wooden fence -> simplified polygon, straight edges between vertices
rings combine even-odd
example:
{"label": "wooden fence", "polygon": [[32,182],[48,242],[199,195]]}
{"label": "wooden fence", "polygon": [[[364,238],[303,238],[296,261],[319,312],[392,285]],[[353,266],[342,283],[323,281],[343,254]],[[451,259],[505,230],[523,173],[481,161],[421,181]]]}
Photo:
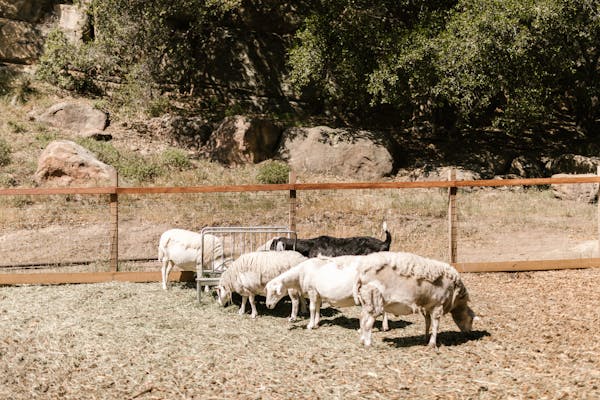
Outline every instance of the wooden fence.
{"label": "wooden fence", "polygon": [[[455,170],[451,170],[447,181],[385,182],[317,183],[296,183],[294,173],[290,174],[290,183],[286,184],[237,185],[182,187],[130,187],[52,188],[0,189],[0,196],[73,195],[108,195],[110,206],[110,272],[49,273],[10,273],[0,274],[0,284],[6,285],[17,284],[93,283],[111,281],[149,282],[160,281],[160,272],[127,272],[119,271],[118,229],[119,223],[119,195],[180,194],[203,193],[263,192],[285,191],[289,193],[289,227],[294,230],[296,223],[296,195],[298,191],[321,190],[402,189],[427,188],[446,188],[448,192],[448,245],[449,263],[462,272],[485,272],[518,271],[600,267],[600,258],[488,262],[457,263],[457,255],[459,230],[456,201],[458,188],[473,187],[528,186],[564,184],[600,183],[600,166],[597,176],[498,180],[456,180]],[[173,280],[191,281],[195,278],[192,272],[172,272]],[[598,211],[598,236],[600,240],[600,201]]]}

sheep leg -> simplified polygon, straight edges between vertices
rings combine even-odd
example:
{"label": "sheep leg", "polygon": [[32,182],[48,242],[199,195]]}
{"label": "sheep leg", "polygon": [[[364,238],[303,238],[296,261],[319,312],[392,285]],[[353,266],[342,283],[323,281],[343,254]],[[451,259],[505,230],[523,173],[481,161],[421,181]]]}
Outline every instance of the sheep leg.
{"label": "sheep leg", "polygon": [[255,295],[250,293],[249,298],[251,309],[251,318],[253,318],[253,319],[257,317],[257,311],[255,301]]}
{"label": "sheep leg", "polygon": [[168,277],[173,266],[173,262],[170,260],[164,260],[163,263],[161,270],[162,280],[162,289],[167,290]]}
{"label": "sheep leg", "polygon": [[300,311],[302,314],[306,314],[308,310],[307,311],[307,306],[305,298],[299,293],[299,297]]}
{"label": "sheep leg", "polygon": [[431,325],[431,316],[429,312],[425,312],[424,314],[425,322],[425,341],[427,341],[429,337],[429,332]]}
{"label": "sheep leg", "polygon": [[360,339],[361,343],[368,347],[372,344],[372,329],[376,318],[363,308],[362,314],[360,322],[360,329],[361,335]]}
{"label": "sheep leg", "polygon": [[433,349],[437,349],[437,336],[439,324],[440,319],[443,313],[443,311],[441,307],[439,307],[434,310],[433,311],[432,316],[430,316],[431,320],[431,325],[432,331],[431,336],[428,343],[429,347]]}
{"label": "sheep leg", "polygon": [[240,308],[238,312],[239,315],[241,315],[245,314],[246,303],[248,299],[248,296],[242,296],[242,302]]}
{"label": "sheep leg", "polygon": [[314,325],[315,330],[318,326],[320,321],[320,310],[322,305],[322,301],[321,297],[317,295],[316,307],[315,314],[315,322],[314,320],[315,326]]}
{"label": "sheep leg", "polygon": [[299,300],[300,296],[298,294],[295,290],[290,289],[289,291],[288,289],[288,294],[291,300],[292,306],[291,316],[288,318],[289,322],[293,322],[296,320],[298,312]]}
{"label": "sheep leg", "polygon": [[317,304],[317,297],[316,293],[312,292],[310,293],[309,294],[309,300],[310,300],[309,304],[310,318],[308,326],[307,324],[307,329],[311,329],[316,328],[315,319]]}
{"label": "sheep leg", "polygon": [[384,312],[383,313],[382,330],[384,331],[388,331],[390,328],[389,329],[388,313]]}

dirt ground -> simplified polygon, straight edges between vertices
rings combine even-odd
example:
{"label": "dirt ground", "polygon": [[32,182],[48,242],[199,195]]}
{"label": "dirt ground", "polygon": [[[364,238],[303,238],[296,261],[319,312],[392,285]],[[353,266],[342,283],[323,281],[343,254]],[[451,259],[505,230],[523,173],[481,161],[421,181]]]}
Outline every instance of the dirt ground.
{"label": "dirt ground", "polygon": [[374,346],[364,349],[358,342],[358,307],[342,309],[325,308],[320,329],[306,331],[307,318],[288,323],[289,303],[281,303],[273,312],[260,305],[258,319],[238,315],[237,306],[219,307],[210,295],[197,302],[195,289],[177,283],[169,292],[161,290],[158,283],[146,284],[115,283],[79,285],[0,287],[0,398],[25,399],[307,399],[600,399],[600,342],[596,339],[600,326],[600,269],[519,273],[463,274],[463,278],[471,296],[471,305],[481,318],[471,335],[461,334],[448,315],[442,320],[437,353],[425,346],[423,317],[414,315],[393,319],[391,332],[374,331]]}

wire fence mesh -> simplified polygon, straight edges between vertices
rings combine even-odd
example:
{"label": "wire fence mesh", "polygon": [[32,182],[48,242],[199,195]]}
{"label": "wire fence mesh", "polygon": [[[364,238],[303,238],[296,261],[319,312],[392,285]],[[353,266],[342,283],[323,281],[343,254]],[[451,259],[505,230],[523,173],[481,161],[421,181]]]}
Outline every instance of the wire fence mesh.
{"label": "wire fence mesh", "polygon": [[551,190],[544,188],[532,187],[513,190],[483,189],[467,193],[459,193],[458,260],[462,262],[493,261],[515,261],[538,260],[574,259],[598,257],[598,208],[596,204],[572,200],[562,200],[554,197]]}
{"label": "wire fence mesh", "polygon": [[[299,238],[327,235],[340,237],[357,236],[371,236],[383,239],[382,225],[385,220],[392,237],[391,250],[412,252],[428,257],[449,261],[448,187],[424,188],[328,189],[298,190],[294,200],[293,215],[290,217],[290,192],[286,190],[201,193],[118,194],[118,249],[119,271],[156,271],[159,267],[157,256],[158,239],[166,229],[180,228],[199,232],[205,226],[288,226],[293,222]],[[547,187],[515,187],[510,190],[494,188],[459,188],[457,198],[458,222],[458,262],[563,259],[598,257],[598,210],[596,204],[555,199]],[[0,195],[0,255],[0,273],[32,272],[100,272],[109,270],[111,251],[111,220],[109,194],[62,194],[58,195]]]}

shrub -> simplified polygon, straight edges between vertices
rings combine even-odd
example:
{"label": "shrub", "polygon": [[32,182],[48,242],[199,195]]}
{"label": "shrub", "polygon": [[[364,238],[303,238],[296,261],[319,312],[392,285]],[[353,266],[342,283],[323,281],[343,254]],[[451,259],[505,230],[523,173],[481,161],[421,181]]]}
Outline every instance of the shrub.
{"label": "shrub", "polygon": [[288,182],[290,167],[286,163],[279,161],[270,161],[265,163],[259,167],[258,172],[256,178],[259,183],[268,184],[283,184]]}
{"label": "shrub", "polygon": [[120,176],[139,182],[144,182],[151,181],[164,173],[162,166],[155,162],[148,160],[143,157],[135,155],[130,158],[121,161],[117,167]]}
{"label": "shrub", "polygon": [[31,76],[23,74],[14,80],[11,88],[12,96],[12,102],[16,104],[21,104],[26,102],[35,92],[32,82]]}
{"label": "shrub", "polygon": [[161,155],[161,163],[166,169],[173,170],[177,170],[182,171],[188,169],[192,166],[191,162],[183,151],[176,149],[171,148],[164,151]]}
{"label": "shrub", "polygon": [[63,89],[75,91],[82,93],[97,93],[100,91],[93,81],[98,65],[101,61],[93,53],[93,47],[90,45],[84,45],[77,47],[69,43],[68,39],[62,31],[57,28],[49,32],[48,36],[45,42],[44,51],[39,60],[38,67],[36,73],[37,77],[47,82],[57,86]]}
{"label": "shrub", "polygon": [[0,138],[0,166],[4,166],[8,165],[11,161],[11,150],[6,140],[2,138]]}

